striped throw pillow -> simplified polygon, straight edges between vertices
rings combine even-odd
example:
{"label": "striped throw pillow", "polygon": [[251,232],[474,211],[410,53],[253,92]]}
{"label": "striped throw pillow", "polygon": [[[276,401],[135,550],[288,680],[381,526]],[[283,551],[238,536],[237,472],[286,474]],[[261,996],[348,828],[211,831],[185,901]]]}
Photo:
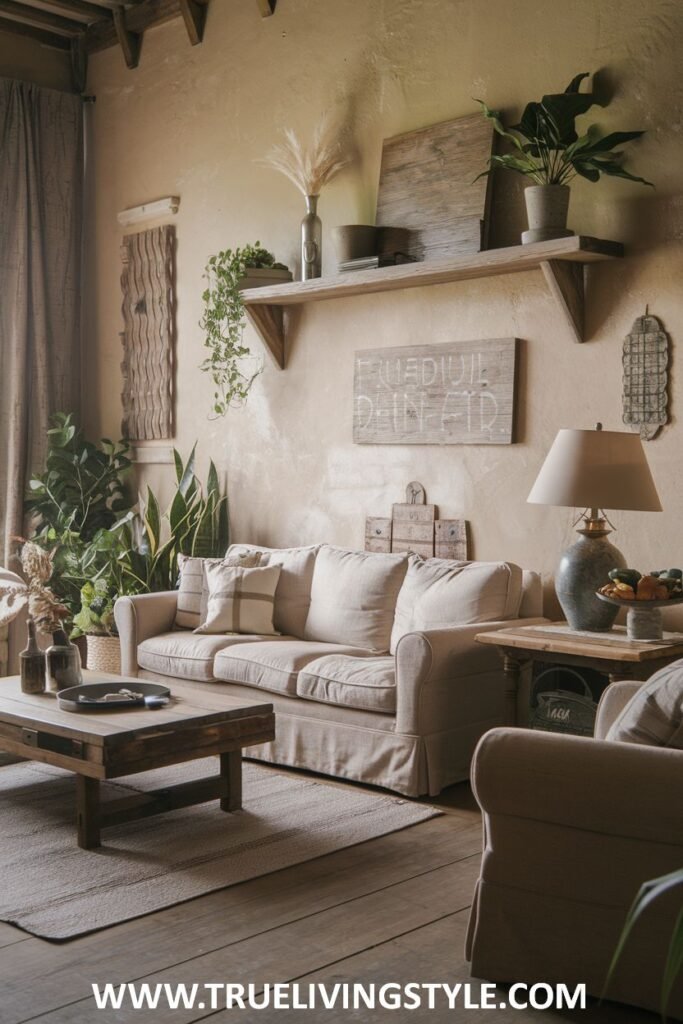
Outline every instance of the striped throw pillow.
{"label": "striped throw pillow", "polygon": [[278,635],[273,624],[275,594],[281,570],[279,565],[256,568],[229,567],[224,564],[213,565],[207,564],[205,568],[205,576],[208,587],[208,597],[206,617],[194,633],[236,633],[259,635]]}
{"label": "striped throw pillow", "polygon": [[228,555],[224,558],[203,558],[181,555],[178,560],[180,575],[175,623],[177,629],[197,629],[206,616],[206,603],[208,599],[208,588],[205,582],[205,565],[219,565],[253,567],[261,564],[261,551],[254,551]]}
{"label": "striped throw pillow", "polygon": [[659,670],[634,695],[611,726],[605,740],[683,749],[683,659]]}

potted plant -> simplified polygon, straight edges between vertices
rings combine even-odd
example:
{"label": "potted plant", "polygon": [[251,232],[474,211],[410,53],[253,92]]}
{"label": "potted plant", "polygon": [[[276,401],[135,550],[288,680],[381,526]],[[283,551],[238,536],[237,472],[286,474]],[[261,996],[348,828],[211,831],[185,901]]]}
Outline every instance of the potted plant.
{"label": "potted plant", "polygon": [[573,234],[566,226],[570,192],[568,184],[577,174],[594,183],[603,175],[614,176],[649,185],[653,184],[632,174],[623,167],[623,152],[617,148],[641,136],[643,131],[612,132],[604,136],[597,124],[590,125],[584,134],[579,136],[575,127],[575,119],[589,110],[596,102],[593,92],[580,93],[580,84],[590,73],[582,73],[574,77],[563,93],[544,95],[540,102],[531,102],[526,105],[520,122],[508,128],[503,127],[500,114],[479,100],[484,114],[492,123],[496,132],[511,144],[514,152],[491,156],[488,169],[478,177],[489,174],[496,167],[504,167],[525,175],[535,183],[524,190],[529,229],[522,234],[523,243],[543,241]]}
{"label": "potted plant", "polygon": [[291,281],[292,275],[285,265],[276,262],[274,256],[257,242],[242,248],[228,249],[210,257],[205,269],[207,284],[202,296],[205,308],[199,325],[205,333],[204,345],[211,351],[199,368],[211,375],[215,388],[212,412],[217,416],[224,416],[231,406],[243,404],[256,378],[262,370],[262,364],[253,362],[249,348],[242,343],[246,320],[244,304],[240,293],[243,289]]}
{"label": "potted plant", "polygon": [[114,604],[118,593],[112,592],[111,582],[103,576],[92,582],[86,582],[81,589],[81,609],[75,617],[73,635],[85,635],[87,648],[87,665],[89,669],[118,675],[121,670],[120,647],[114,620]]}

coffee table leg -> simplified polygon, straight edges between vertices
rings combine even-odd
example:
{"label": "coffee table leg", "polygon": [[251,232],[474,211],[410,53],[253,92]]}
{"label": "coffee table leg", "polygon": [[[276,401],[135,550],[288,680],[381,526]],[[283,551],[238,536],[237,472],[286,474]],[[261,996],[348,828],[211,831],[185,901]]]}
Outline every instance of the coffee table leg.
{"label": "coffee table leg", "polygon": [[99,780],[77,774],[77,814],[78,846],[84,849],[92,849],[100,846],[100,803]]}
{"label": "coffee table leg", "polygon": [[220,775],[222,782],[222,795],[220,801],[221,810],[229,812],[241,809],[242,805],[242,755],[241,750],[237,750],[220,754]]}

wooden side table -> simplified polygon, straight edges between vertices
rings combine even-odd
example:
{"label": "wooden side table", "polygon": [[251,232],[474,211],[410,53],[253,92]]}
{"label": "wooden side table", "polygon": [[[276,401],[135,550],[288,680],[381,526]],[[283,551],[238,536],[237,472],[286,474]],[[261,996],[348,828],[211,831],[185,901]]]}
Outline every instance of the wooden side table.
{"label": "wooden side table", "polygon": [[683,637],[661,642],[629,641],[620,626],[605,634],[587,634],[574,631],[565,623],[513,628],[477,634],[476,641],[497,647],[503,659],[506,682],[506,717],[509,725],[523,725],[518,716],[518,691],[523,667],[535,661],[550,661],[562,665],[595,669],[608,675],[610,682],[628,679],[645,681],[660,668],[683,657]]}

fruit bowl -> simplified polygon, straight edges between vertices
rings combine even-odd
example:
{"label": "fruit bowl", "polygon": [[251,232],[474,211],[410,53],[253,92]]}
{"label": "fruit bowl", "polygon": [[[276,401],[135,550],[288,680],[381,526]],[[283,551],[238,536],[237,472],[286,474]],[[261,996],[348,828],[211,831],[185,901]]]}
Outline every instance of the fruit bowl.
{"label": "fruit bowl", "polygon": [[631,598],[616,598],[603,594],[598,591],[596,595],[600,600],[614,606],[626,608],[627,612],[627,635],[630,640],[655,641],[663,639],[663,628],[661,608],[673,606],[683,603],[683,595],[657,600],[639,600]]}

